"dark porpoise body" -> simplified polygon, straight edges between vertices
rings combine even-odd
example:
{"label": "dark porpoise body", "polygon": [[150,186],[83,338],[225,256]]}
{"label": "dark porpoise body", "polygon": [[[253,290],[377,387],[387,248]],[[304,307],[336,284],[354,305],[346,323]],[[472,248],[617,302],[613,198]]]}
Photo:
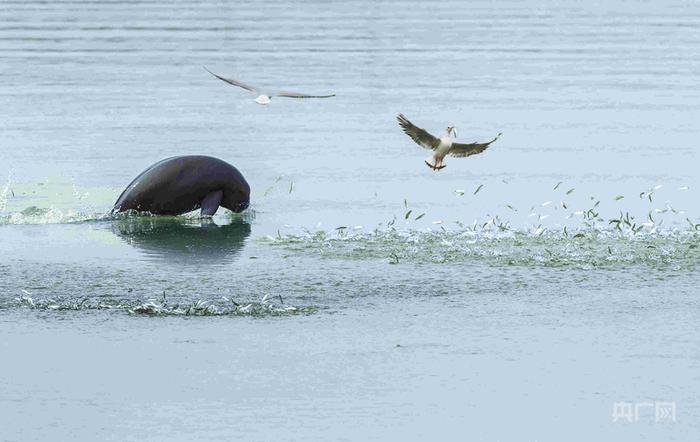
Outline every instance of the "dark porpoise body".
{"label": "dark porpoise body", "polygon": [[217,158],[206,156],[176,156],[159,161],[138,175],[124,190],[114,205],[113,212],[132,210],[160,215],[178,215],[201,208],[201,216],[213,216],[220,205],[235,212],[240,212],[249,206],[250,187],[240,172],[233,166]]}

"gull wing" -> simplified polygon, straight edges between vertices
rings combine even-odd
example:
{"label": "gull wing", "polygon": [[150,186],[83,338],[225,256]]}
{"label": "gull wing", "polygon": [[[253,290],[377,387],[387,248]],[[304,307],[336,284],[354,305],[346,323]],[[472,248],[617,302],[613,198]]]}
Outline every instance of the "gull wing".
{"label": "gull wing", "polygon": [[240,87],[251,92],[253,92],[257,93],[258,89],[252,86],[234,79],[230,79],[222,77],[212,72],[208,69],[204,67],[205,70],[215,77],[225,82],[235,86]]}
{"label": "gull wing", "polygon": [[405,133],[421,146],[427,149],[436,150],[440,143],[440,139],[434,136],[425,130],[416,126],[407,119],[403,114],[398,114],[397,119],[399,124]]}
{"label": "gull wing", "polygon": [[480,153],[490,146],[489,145],[497,140],[501,136],[500,132],[494,139],[486,143],[472,143],[468,144],[458,143],[453,142],[450,149],[449,154],[454,157],[465,157]]}
{"label": "gull wing", "polygon": [[274,95],[278,97],[299,98],[327,98],[334,97],[336,94],[322,95],[311,95],[302,93],[286,91],[280,91]]}

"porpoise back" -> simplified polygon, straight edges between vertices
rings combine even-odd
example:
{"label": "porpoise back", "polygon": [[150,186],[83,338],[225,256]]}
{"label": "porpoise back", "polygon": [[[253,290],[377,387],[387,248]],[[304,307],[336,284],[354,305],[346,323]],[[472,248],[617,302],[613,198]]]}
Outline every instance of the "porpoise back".
{"label": "porpoise back", "polygon": [[202,214],[213,215],[219,205],[238,213],[249,206],[250,188],[244,177],[234,166],[220,159],[208,156],[194,155],[172,157],[157,162],[138,175],[124,190],[114,205],[113,212],[120,212],[131,210],[161,215],[177,215],[201,208]]}

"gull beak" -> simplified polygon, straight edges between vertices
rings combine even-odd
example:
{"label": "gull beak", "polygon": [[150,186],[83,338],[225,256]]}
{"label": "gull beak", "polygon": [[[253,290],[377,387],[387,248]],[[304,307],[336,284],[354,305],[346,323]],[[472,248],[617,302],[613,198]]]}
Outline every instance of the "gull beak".
{"label": "gull beak", "polygon": [[454,137],[457,138],[457,135],[456,128],[453,127],[451,131]]}

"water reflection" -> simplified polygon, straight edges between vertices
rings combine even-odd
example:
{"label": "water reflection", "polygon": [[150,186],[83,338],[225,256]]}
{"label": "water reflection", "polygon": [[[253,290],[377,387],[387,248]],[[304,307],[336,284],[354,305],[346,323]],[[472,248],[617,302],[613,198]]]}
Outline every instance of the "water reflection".
{"label": "water reflection", "polygon": [[193,220],[177,217],[135,217],[115,221],[112,226],[112,231],[124,241],[142,251],[148,259],[152,259],[185,264],[217,263],[230,262],[242,250],[251,230],[249,223],[239,220],[235,220],[229,224],[219,225],[210,220]]}

